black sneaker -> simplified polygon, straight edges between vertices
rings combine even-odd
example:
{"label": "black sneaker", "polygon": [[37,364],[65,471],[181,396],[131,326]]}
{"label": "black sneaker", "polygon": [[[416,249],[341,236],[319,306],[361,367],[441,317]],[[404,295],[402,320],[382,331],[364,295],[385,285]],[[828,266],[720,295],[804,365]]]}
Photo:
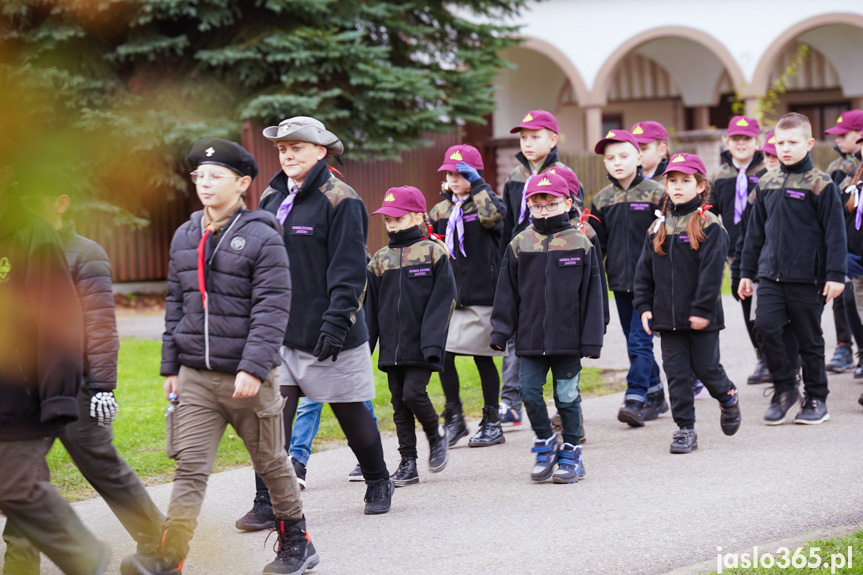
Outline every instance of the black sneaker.
{"label": "black sneaker", "polygon": [[293,457],[290,457],[291,462],[296,475],[297,481],[301,490],[306,490],[306,466],[302,463]]}
{"label": "black sneaker", "polygon": [[531,479],[534,481],[544,481],[550,478],[554,471],[554,467],[558,459],[558,450],[557,435],[554,435],[547,439],[534,438],[534,445],[531,451],[536,454],[535,462],[531,472]]}
{"label": "black sneaker", "polygon": [[858,398],[858,403],[861,405],[863,405],[863,395],[862,393],[859,399]]}
{"label": "black sneaker", "polygon": [[313,544],[306,530],[305,518],[297,520],[276,520],[275,531],[278,537],[275,560],[265,567],[262,575],[302,575],[307,569],[311,569],[319,564],[319,557]]}
{"label": "black sneaker", "polygon": [[772,377],[766,363],[760,355],[758,357],[758,362],[754,371],[747,379],[747,384],[754,385],[768,383],[772,383]]}
{"label": "black sneaker", "polygon": [[670,452],[676,454],[690,453],[698,448],[697,439],[697,435],[694,429],[680,429],[674,432],[672,442],[670,446]]}
{"label": "black sneaker", "polygon": [[773,396],[769,407],[764,416],[765,425],[779,425],[785,422],[787,413],[790,409],[799,399],[799,393],[796,387],[783,392],[776,391],[774,386],[772,390]]}
{"label": "black sneaker", "polygon": [[448,461],[448,438],[446,428],[439,425],[437,433],[433,436],[429,437],[429,445],[430,449],[429,460],[429,470],[432,472],[439,472],[444,469]]}
{"label": "black sneaker", "polygon": [[661,414],[666,413],[669,409],[669,407],[665,397],[664,390],[659,391],[648,395],[642,414],[644,421],[652,421],[657,419]]}
{"label": "black sneaker", "polygon": [[181,575],[182,571],[183,561],[157,555],[153,556],[147,556],[136,553],[128,556],[123,559],[121,563],[120,570],[121,575]]}
{"label": "black sneaker", "polygon": [[644,403],[637,400],[629,399],[624,401],[624,405],[619,409],[618,416],[618,421],[625,423],[633,427],[640,427],[644,426]]}
{"label": "black sneaker", "polygon": [[826,403],[822,400],[814,397],[805,396],[801,403],[801,410],[796,416],[794,420],[794,424],[799,424],[816,425],[831,419],[826,407]]}
{"label": "black sneaker", "polygon": [[446,403],[445,408],[441,415],[448,434],[448,443],[449,447],[455,446],[459,439],[468,435],[468,429],[462,413],[462,404],[460,403]]}
{"label": "black sneaker", "polygon": [[364,478],[360,464],[357,464],[348,475],[348,482],[357,482],[364,481]]}
{"label": "black sneaker", "polygon": [[236,528],[245,531],[259,531],[268,528],[273,528],[276,517],[273,510],[269,497],[265,495],[259,495],[255,497],[252,509],[248,512],[235,523]]}
{"label": "black sneaker", "polygon": [[734,435],[738,431],[741,424],[741,413],[739,405],[739,397],[736,389],[732,389],[728,395],[733,395],[734,401],[732,405],[726,406],[720,403],[720,408],[721,412],[720,419],[720,426],[724,434],[728,436]]}
{"label": "black sneaker", "polygon": [[471,437],[468,443],[469,447],[485,447],[505,443],[506,439],[502,429],[498,414],[498,406],[487,406],[483,407],[483,415],[478,432]]}
{"label": "black sneaker", "polygon": [[378,480],[366,481],[367,489],[364,499],[365,503],[364,513],[368,515],[387,513],[390,510],[392,497],[395,487],[392,481],[388,478]]}
{"label": "black sneaker", "polygon": [[402,458],[398,468],[391,476],[392,483],[397,487],[401,487],[418,483],[419,479],[416,461],[416,458],[406,457],[407,458]]}
{"label": "black sneaker", "polygon": [[835,373],[842,373],[847,369],[855,366],[851,344],[842,342],[837,344],[834,354],[830,361],[826,365],[826,369]]}
{"label": "black sneaker", "polygon": [[859,379],[863,378],[863,350],[858,350],[857,355],[858,361],[854,373],[854,379]]}

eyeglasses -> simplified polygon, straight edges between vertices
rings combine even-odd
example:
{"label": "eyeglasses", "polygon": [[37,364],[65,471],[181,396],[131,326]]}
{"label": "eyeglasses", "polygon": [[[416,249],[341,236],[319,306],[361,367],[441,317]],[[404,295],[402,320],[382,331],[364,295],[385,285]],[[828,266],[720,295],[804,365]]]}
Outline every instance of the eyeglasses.
{"label": "eyeglasses", "polygon": [[550,212],[554,211],[561,205],[566,202],[551,202],[553,203],[541,204],[543,205],[535,204],[531,204],[529,207],[532,213],[539,214],[545,209]]}
{"label": "eyeglasses", "polygon": [[216,186],[226,178],[241,178],[242,176],[231,174],[225,174],[218,172],[200,172],[196,170],[190,173],[190,176],[193,183],[203,183],[208,178]]}

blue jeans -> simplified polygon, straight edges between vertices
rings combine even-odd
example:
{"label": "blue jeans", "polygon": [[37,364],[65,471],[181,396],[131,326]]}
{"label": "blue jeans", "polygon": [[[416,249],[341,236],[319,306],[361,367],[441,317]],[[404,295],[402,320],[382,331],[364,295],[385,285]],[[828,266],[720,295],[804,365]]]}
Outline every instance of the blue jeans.
{"label": "blue jeans", "polygon": [[581,400],[578,387],[581,365],[580,356],[551,355],[553,356],[520,356],[520,391],[526,413],[536,436],[540,439],[548,439],[554,435],[543,394],[549,368],[552,372],[554,402],[560,416],[564,442],[578,446],[583,433],[580,404]]}
{"label": "blue jeans", "polygon": [[[312,452],[312,443],[317,434],[319,428],[323,406],[325,404],[312,401],[306,397],[302,397],[298,406],[293,426],[293,431],[289,450],[290,456],[299,461],[305,466]],[[377,421],[371,400],[363,403],[370,412],[377,425]]]}
{"label": "blue jeans", "polygon": [[645,402],[648,394],[661,391],[663,387],[660,377],[660,371],[653,352],[653,336],[646,333],[643,328],[640,316],[633,307],[633,294],[629,292],[614,291],[614,296],[622,329],[626,338],[630,367],[627,376],[627,388],[624,399]]}

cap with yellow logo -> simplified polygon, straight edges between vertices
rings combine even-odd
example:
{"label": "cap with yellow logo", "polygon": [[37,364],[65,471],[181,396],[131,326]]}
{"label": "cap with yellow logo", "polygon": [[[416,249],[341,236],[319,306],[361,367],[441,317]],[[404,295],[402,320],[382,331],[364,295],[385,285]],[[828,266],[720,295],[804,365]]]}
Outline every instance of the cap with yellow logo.
{"label": "cap with yellow logo", "polygon": [[516,133],[523,129],[547,129],[559,135],[558,125],[555,116],[549,112],[542,110],[532,110],[525,115],[519,125],[511,129],[509,133]]}
{"label": "cap with yellow logo", "polygon": [[401,186],[403,187],[390,188],[385,195],[381,208],[374,212],[372,215],[383,215],[398,218],[409,213],[426,213],[426,202],[423,194],[418,188],[411,186]]}
{"label": "cap with yellow logo", "polygon": [[484,167],[480,152],[473,146],[463,144],[450,147],[446,152],[443,163],[438,170],[439,172],[444,171],[448,171],[457,172],[457,164],[463,161],[473,168],[478,171],[482,171]]}
{"label": "cap with yellow logo", "polygon": [[603,139],[598,142],[595,147],[595,154],[604,155],[606,145],[615,142],[624,142],[632,144],[635,148],[636,152],[640,153],[639,144],[635,137],[629,132],[625,130],[610,130]]}
{"label": "cap with yellow logo", "polygon": [[704,162],[697,155],[685,153],[679,153],[672,156],[663,175],[673,172],[681,172],[687,174],[691,174],[700,173],[706,176],[706,168]]}
{"label": "cap with yellow logo", "polygon": [[727,133],[727,137],[736,136],[745,136],[753,138],[757,138],[760,133],[760,127],[757,119],[744,116],[735,116],[729,123]]}
{"label": "cap with yellow logo", "polygon": [[538,194],[546,194],[559,197],[569,197],[569,187],[567,182],[563,176],[550,172],[545,172],[532,177],[529,182],[525,194],[526,199]]}
{"label": "cap with yellow logo", "polygon": [[668,140],[669,136],[667,130],[661,123],[653,121],[643,121],[632,126],[631,133],[639,144],[647,144],[657,140]]}
{"label": "cap with yellow logo", "polygon": [[846,112],[845,112],[837,118],[836,125],[832,128],[825,130],[825,133],[834,135],[838,135],[846,133],[850,131],[863,131],[863,110],[851,110]]}
{"label": "cap with yellow logo", "polygon": [[768,136],[763,146],[758,150],[764,153],[779,157],[775,146],[775,133],[771,132]]}

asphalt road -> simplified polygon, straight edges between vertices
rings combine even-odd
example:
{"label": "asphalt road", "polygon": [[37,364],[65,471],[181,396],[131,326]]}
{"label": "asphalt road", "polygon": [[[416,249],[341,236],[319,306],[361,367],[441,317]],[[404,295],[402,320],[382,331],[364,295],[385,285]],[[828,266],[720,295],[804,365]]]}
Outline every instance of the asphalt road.
{"label": "asphalt road", "polygon": [[[829,422],[819,426],[764,426],[760,419],[770,400],[762,395],[765,386],[747,386],[744,380],[754,365],[754,356],[743,327],[738,304],[729,297],[725,300],[727,328],[721,339],[723,364],[740,389],[743,423],[740,433],[728,439],[719,431],[719,406],[708,397],[697,402],[699,449],[691,455],[672,455],[667,452],[674,426],[669,413],[640,429],[631,429],[615,420],[622,394],[583,400],[587,443],[583,451],[588,476],[576,485],[533,484],[529,477],[532,436],[528,425],[507,429],[506,445],[470,450],[462,439],[443,473],[430,474],[425,463],[427,448],[420,441],[421,484],[396,490],[389,515],[363,516],[364,484],[349,484],[345,478],[356,462],[346,447],[313,454],[303,497],[310,534],[322,557],[316,575],[370,573],[392,574],[523,573],[623,574],[686,573],[715,568],[717,551],[749,551],[756,543],[765,552],[779,545],[778,540],[815,532],[830,532],[863,522],[863,459],[860,448],[863,408],[856,402],[863,388],[850,374],[830,375]],[[254,489],[250,467],[212,475],[205,505],[184,574],[257,574],[273,557],[273,536],[236,532],[232,523],[250,507]],[[134,551],[134,544],[101,500],[95,499],[73,505],[86,524],[115,550],[111,572],[118,572],[119,559]],[[625,345],[614,312],[602,359],[585,364],[611,368],[626,367]],[[828,357],[836,342],[829,308],[823,318]],[[150,488],[155,501],[164,511],[170,494],[170,484]],[[398,463],[395,436],[387,436],[384,445],[391,471]],[[59,573],[47,560],[42,573]]]}

